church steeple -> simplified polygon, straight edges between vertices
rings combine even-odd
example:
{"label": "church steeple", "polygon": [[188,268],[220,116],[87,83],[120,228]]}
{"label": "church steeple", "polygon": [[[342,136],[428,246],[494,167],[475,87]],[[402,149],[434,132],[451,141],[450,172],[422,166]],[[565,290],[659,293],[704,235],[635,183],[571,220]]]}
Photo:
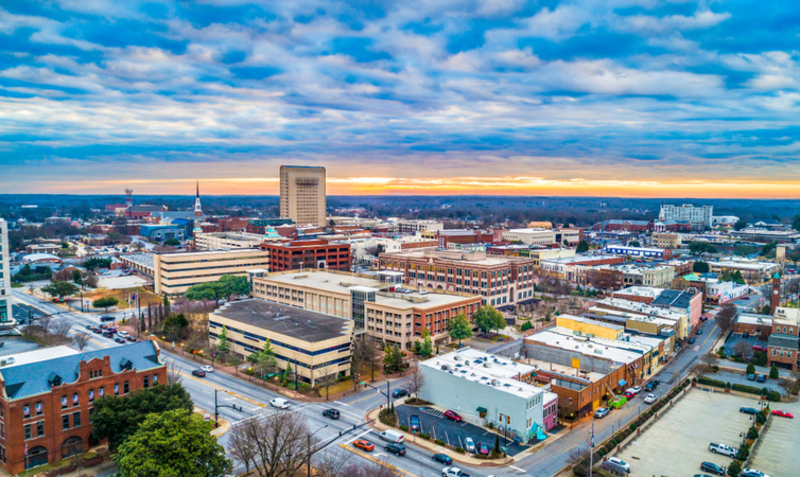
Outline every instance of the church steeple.
{"label": "church steeple", "polygon": [[203,215],[202,210],[199,192],[199,181],[197,181],[196,198],[194,209],[194,213],[195,217],[200,217]]}
{"label": "church steeple", "polygon": [[199,194],[199,181],[198,179],[196,186],[196,198],[198,201],[200,197]]}

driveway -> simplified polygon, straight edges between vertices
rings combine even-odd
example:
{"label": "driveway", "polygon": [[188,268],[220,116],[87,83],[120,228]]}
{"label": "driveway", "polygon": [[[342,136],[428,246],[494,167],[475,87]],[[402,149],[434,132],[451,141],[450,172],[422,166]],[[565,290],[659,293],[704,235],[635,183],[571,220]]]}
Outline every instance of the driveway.
{"label": "driveway", "polygon": [[708,375],[709,378],[731,383],[732,384],[740,384],[759,388],[761,389],[766,388],[780,393],[784,395],[787,393],[779,386],[778,387],[776,380],[772,379],[768,379],[763,383],[748,380],[746,375],[728,371],[720,371],[716,373]]}
{"label": "driveway", "polygon": [[[465,422],[457,423],[444,418],[441,411],[427,407],[418,408],[404,405],[395,407],[400,423],[408,426],[410,416],[415,415],[419,417],[422,432],[445,442],[465,449],[465,439],[470,436],[476,445],[480,442],[485,443],[491,451],[495,444],[496,434],[477,426]],[[511,439],[505,445],[508,449],[508,455],[513,456],[523,451],[528,447],[520,445],[513,445]],[[500,436],[500,446],[504,446],[502,436]]]}

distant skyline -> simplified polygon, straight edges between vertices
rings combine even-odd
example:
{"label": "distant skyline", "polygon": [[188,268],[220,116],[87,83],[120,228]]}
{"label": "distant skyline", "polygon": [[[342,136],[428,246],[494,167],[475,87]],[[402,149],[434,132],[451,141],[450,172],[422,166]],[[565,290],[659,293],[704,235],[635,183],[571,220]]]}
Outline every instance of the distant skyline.
{"label": "distant skyline", "polygon": [[193,194],[195,179],[208,195],[276,195],[280,164],[320,165],[328,170],[328,194],[451,194],[722,198],[800,198],[800,48],[800,5],[793,1],[526,0],[354,1],[292,0],[254,3],[234,0],[172,1],[55,0],[47,2],[3,2],[0,10],[0,193],[120,194],[127,186],[142,194]]}

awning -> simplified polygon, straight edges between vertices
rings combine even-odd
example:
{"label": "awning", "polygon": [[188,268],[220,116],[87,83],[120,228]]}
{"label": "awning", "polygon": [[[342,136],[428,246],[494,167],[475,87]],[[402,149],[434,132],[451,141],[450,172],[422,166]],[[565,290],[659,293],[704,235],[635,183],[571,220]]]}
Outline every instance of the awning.
{"label": "awning", "polygon": [[618,382],[618,386],[622,387],[626,386],[627,382],[623,379]]}
{"label": "awning", "polygon": [[486,408],[482,407],[478,407],[476,410],[480,413],[486,413],[488,412]]}

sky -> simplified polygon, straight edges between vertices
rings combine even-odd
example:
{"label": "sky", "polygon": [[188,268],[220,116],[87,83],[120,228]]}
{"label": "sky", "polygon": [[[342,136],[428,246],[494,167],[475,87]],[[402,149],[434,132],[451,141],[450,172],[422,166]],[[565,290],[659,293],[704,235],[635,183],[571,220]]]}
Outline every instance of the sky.
{"label": "sky", "polygon": [[119,193],[127,187],[141,194],[192,194],[197,179],[204,194],[278,194],[277,177],[280,164],[326,166],[330,194],[465,194],[666,197],[800,197],[800,4],[795,0],[750,1],[636,0],[355,0],[207,1],[7,0],[0,7],[0,193]]}

